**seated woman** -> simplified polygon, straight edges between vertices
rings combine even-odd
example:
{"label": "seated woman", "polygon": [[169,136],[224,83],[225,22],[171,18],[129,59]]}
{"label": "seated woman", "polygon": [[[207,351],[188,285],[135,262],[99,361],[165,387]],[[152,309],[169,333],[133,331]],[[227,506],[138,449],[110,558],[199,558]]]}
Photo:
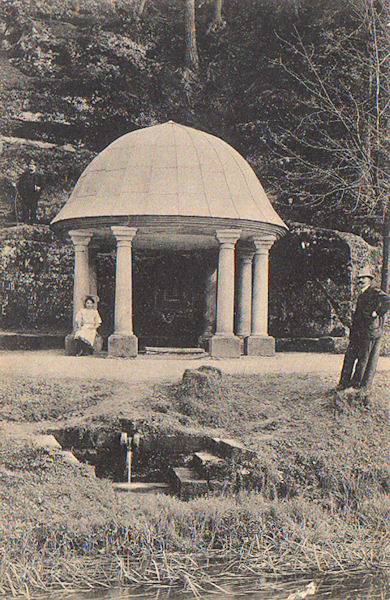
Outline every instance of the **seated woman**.
{"label": "seated woman", "polygon": [[87,296],[84,303],[84,308],[79,311],[76,316],[76,324],[77,328],[74,337],[75,342],[76,356],[92,355],[98,327],[101,325],[102,321],[95,303],[95,299],[91,296]]}

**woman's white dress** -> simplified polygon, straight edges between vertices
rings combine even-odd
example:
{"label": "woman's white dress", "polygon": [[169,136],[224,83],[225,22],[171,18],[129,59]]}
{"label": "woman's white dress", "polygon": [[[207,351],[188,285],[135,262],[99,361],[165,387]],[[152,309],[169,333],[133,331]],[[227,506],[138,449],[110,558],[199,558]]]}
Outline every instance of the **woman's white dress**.
{"label": "woman's white dress", "polygon": [[102,322],[99,312],[95,309],[91,309],[83,308],[77,313],[76,318],[77,329],[74,336],[75,339],[80,339],[92,347],[94,346],[96,335],[96,331]]}

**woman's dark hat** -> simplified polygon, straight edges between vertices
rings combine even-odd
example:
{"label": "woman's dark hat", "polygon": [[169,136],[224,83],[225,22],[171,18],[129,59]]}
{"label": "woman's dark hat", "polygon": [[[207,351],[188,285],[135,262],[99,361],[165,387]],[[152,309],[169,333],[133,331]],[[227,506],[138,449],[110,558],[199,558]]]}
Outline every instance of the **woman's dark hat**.
{"label": "woman's dark hat", "polygon": [[87,294],[82,297],[84,305],[87,299],[92,299],[94,303],[95,304],[97,305],[100,300],[99,296],[91,294]]}

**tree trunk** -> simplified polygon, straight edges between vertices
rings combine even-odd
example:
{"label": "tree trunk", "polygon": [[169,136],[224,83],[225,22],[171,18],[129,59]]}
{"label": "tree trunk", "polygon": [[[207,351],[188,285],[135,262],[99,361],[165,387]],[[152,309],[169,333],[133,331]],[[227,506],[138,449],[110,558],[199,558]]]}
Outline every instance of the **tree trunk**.
{"label": "tree trunk", "polygon": [[195,0],[184,0],[184,18],[185,40],[185,67],[191,70],[197,70],[199,61],[198,57],[196,37],[195,12]]}
{"label": "tree trunk", "polygon": [[142,16],[146,2],[148,0],[130,0],[130,5],[134,18],[135,18],[137,22]]}
{"label": "tree trunk", "polygon": [[217,31],[224,28],[227,25],[222,17],[222,10],[223,0],[213,0],[212,9],[212,15],[211,20],[207,29],[207,34]]}
{"label": "tree trunk", "polygon": [[215,21],[222,22],[222,10],[223,0],[214,0],[213,6],[214,18]]}
{"label": "tree trunk", "polygon": [[299,16],[300,0],[293,0],[293,6],[294,12],[297,17]]}
{"label": "tree trunk", "polygon": [[384,218],[383,227],[383,242],[382,265],[382,269],[381,286],[382,290],[388,293],[389,289],[389,282],[390,260],[390,198],[387,201]]}

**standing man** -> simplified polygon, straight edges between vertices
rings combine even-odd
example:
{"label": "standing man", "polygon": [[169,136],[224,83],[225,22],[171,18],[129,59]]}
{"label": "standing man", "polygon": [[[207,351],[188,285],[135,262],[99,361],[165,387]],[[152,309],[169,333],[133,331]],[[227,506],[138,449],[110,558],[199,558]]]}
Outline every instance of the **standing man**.
{"label": "standing man", "polygon": [[384,292],[373,286],[373,275],[368,266],[358,272],[358,284],[360,292],[358,296],[355,311],[352,318],[352,324],[350,329],[349,344],[345,356],[339,384],[336,389],[343,389],[351,387],[363,389],[369,391],[374,377],[380,351],[384,320],[384,316],[390,308],[390,297]]}
{"label": "standing man", "polygon": [[16,187],[22,202],[22,220],[28,224],[32,224],[36,223],[36,217],[38,201],[42,191],[42,176],[37,172],[37,168],[35,163],[32,159],[27,168],[20,176],[17,182]]}

